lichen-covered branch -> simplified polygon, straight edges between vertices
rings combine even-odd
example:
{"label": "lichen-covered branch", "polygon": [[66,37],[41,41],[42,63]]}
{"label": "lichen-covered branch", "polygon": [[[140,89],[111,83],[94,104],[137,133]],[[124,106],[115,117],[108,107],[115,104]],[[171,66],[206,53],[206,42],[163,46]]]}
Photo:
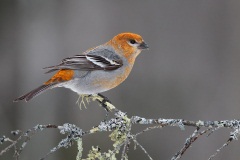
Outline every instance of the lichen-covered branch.
{"label": "lichen-covered branch", "polygon": [[[145,153],[150,160],[152,160],[152,158],[148,153],[146,148],[139,143],[137,139],[139,135],[143,134],[150,130],[155,129],[166,127],[178,127],[182,130],[184,130],[188,127],[196,127],[195,131],[186,139],[184,144],[182,148],[172,157],[172,160],[176,160],[182,157],[186,152],[191,145],[201,136],[207,133],[210,134],[221,128],[231,128],[232,130],[227,140],[214,154],[209,157],[209,159],[213,159],[223,148],[230,144],[233,140],[237,140],[239,136],[240,132],[240,121],[238,120],[205,121],[200,120],[198,121],[193,121],[181,119],[165,119],[161,118],[155,119],[147,119],[143,117],[136,116],[128,117],[127,113],[122,112],[112,105],[110,101],[105,97],[101,95],[96,95],[92,96],[85,96],[82,98],[87,98],[87,102],[91,101],[90,100],[99,102],[103,106],[106,111],[106,115],[105,119],[98,124],[98,125],[87,131],[83,131],[82,129],[78,127],[73,124],[66,123],[60,126],[54,125],[37,125],[31,129],[24,132],[19,130],[11,132],[16,136],[15,140],[9,138],[3,135],[0,139],[1,144],[5,143],[9,143],[9,145],[0,151],[0,156],[7,152],[11,149],[13,149],[15,153],[14,156],[18,160],[21,152],[30,141],[32,137],[36,135],[39,132],[46,129],[50,129],[50,128],[59,130],[59,133],[67,136],[62,140],[44,156],[40,159],[42,160],[47,158],[47,156],[57,151],[61,148],[66,148],[71,147],[74,142],[76,142],[78,147],[78,151],[76,154],[76,160],[87,160],[98,159],[103,160],[108,159],[113,160],[117,159],[117,155],[121,157],[122,160],[127,160],[128,158],[129,146],[132,141],[135,146],[135,150],[137,146]],[[101,144],[94,144],[85,159],[82,153],[84,146],[82,140],[86,135],[93,134],[99,132],[107,132],[109,136],[113,143],[112,147],[106,152],[101,152],[100,148]],[[145,125],[152,125],[147,127],[145,129],[137,133],[132,133],[132,126],[136,124]],[[114,118],[108,119],[108,115],[110,112],[114,114]],[[83,102],[79,102],[79,104],[86,104]]]}

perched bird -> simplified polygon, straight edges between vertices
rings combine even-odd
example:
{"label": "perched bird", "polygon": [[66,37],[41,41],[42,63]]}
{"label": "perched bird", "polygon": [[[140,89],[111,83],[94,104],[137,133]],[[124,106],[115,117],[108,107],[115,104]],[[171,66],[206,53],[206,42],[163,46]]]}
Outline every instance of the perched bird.
{"label": "perched bird", "polygon": [[81,54],[70,57],[63,59],[61,63],[57,65],[44,68],[49,70],[46,73],[57,71],[51,78],[42,85],[26,94],[14,100],[16,102],[22,100],[28,101],[42,93],[47,90],[58,87],[63,87],[71,89],[73,91],[78,93],[79,95],[84,94],[90,95],[100,93],[111,89],[117,86],[125,80],[128,76],[131,71],[134,64],[136,58],[143,49],[147,49],[148,45],[144,41],[140,35],[132,33],[121,33],[112,38],[111,40],[104,44],[88,50]]}

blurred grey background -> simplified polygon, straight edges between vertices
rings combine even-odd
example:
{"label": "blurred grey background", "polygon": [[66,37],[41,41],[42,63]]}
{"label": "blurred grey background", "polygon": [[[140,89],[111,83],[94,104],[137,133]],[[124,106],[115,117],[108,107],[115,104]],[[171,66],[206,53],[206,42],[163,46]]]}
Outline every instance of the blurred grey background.
{"label": "blurred grey background", "polygon": [[[27,103],[23,102],[13,103],[13,99],[35,88],[50,78],[50,74],[44,74],[43,67],[58,64],[63,58],[81,53],[89,48],[104,43],[109,40],[115,35],[122,32],[134,32],[140,34],[150,46],[150,50],[145,51],[138,57],[130,77],[121,85],[113,90],[104,93],[120,110],[127,112],[129,116],[136,115],[148,118],[182,118],[190,120],[213,120],[240,119],[240,44],[240,0],[207,0],[195,1],[191,0],[173,1],[149,1],[137,0],[127,1],[119,0],[115,1],[97,0],[82,1],[74,0],[0,0],[0,64],[1,74],[0,97],[0,135],[9,135],[10,131],[18,129],[26,130],[38,124],[54,124],[61,125],[66,122],[73,123],[86,130],[99,123],[105,116],[104,110],[95,103],[90,104],[87,109],[80,110],[75,103],[79,96],[67,89],[55,89],[47,92]],[[167,128],[151,131],[140,136],[139,141],[154,159],[170,159],[183,145],[186,139],[194,129],[187,126],[185,132],[177,128]],[[185,153],[182,159],[187,160],[201,160],[206,159],[227,140],[231,130],[221,129],[209,137],[203,136]],[[60,135],[58,131],[49,129],[35,135],[22,153],[21,159],[39,159],[60,142],[64,135]],[[84,137],[84,156],[92,145],[101,147],[104,152],[112,146],[107,133],[99,133]],[[236,141],[222,151],[215,159],[238,160],[240,155],[239,149],[240,143]],[[76,145],[68,149],[62,149],[49,156],[48,159],[55,160],[75,159],[77,150]],[[130,146],[129,159],[148,159],[141,149],[133,150],[133,145]],[[8,160],[12,159],[13,152],[9,152],[0,159]],[[135,126],[136,132],[147,126]]]}

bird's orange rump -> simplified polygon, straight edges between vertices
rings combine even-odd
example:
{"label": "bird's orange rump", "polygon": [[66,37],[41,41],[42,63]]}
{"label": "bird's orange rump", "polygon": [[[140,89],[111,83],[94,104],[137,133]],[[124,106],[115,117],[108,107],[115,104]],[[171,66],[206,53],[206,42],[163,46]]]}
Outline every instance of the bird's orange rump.
{"label": "bird's orange rump", "polygon": [[61,70],[59,71],[50,79],[46,82],[44,84],[46,85],[57,82],[61,82],[68,81],[72,79],[74,75],[74,71],[72,70]]}

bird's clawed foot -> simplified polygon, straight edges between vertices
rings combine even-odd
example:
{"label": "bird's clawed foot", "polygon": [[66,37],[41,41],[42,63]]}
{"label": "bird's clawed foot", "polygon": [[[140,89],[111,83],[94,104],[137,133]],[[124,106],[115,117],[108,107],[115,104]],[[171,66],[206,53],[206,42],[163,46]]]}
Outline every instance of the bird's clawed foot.
{"label": "bird's clawed foot", "polygon": [[79,95],[79,98],[77,99],[76,104],[78,104],[79,108],[82,109],[82,105],[85,107],[83,108],[87,108],[86,105],[85,101],[84,101],[85,99],[88,104],[90,100],[89,99],[89,95]]}
{"label": "bird's clawed foot", "polygon": [[90,100],[99,102],[99,104],[103,107],[106,112],[106,115],[104,120],[102,121],[106,121],[108,119],[109,113],[109,112],[113,110],[117,111],[117,110],[113,105],[109,99],[101,94],[94,94],[90,95],[80,95],[76,103],[80,106],[80,110],[82,105],[84,105],[85,109],[86,108],[86,104],[84,100],[85,99],[88,104]]}

